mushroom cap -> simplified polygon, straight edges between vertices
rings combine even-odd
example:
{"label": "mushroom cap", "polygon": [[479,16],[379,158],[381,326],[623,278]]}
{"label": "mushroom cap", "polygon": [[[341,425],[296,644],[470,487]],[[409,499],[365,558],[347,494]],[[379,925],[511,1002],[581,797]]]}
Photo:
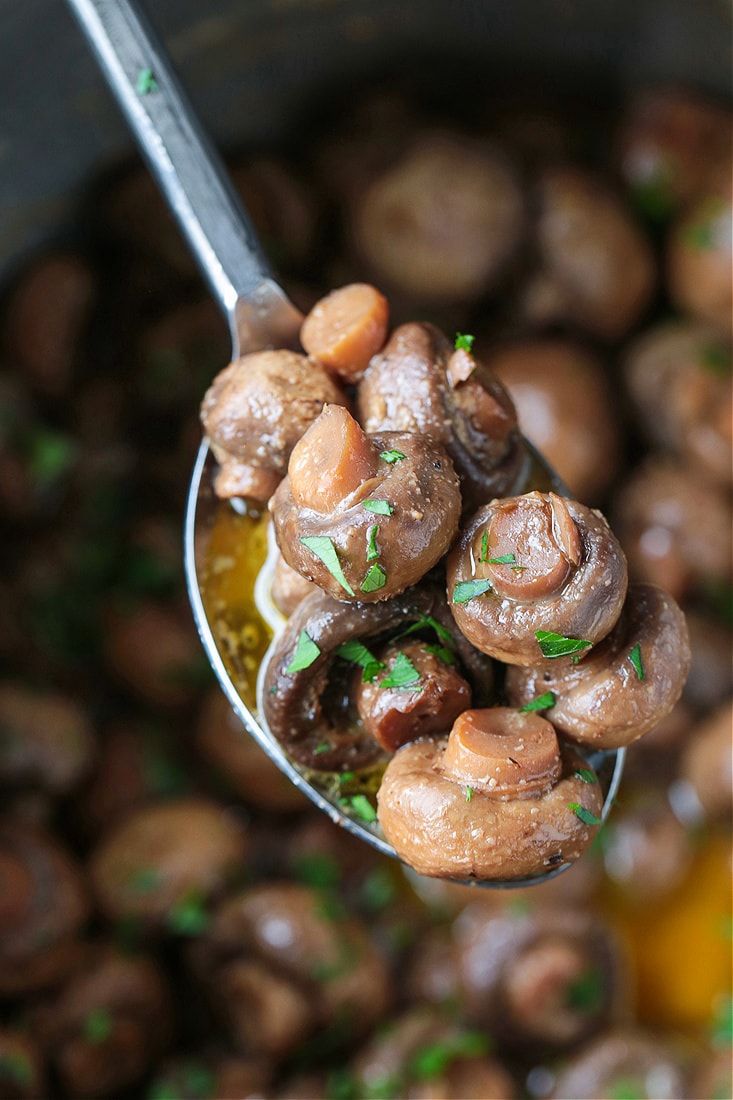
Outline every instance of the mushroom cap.
{"label": "mushroom cap", "polygon": [[403,861],[424,875],[462,880],[508,880],[526,877],[579,858],[591,843],[598,825],[585,823],[576,813],[575,806],[591,821],[600,817],[603,799],[599,783],[587,781],[588,765],[572,748],[560,748],[562,772],[553,787],[538,796],[499,800],[490,792],[444,774],[448,739],[432,737],[408,743],[396,753],[386,768],[377,797],[379,820],[385,835]]}
{"label": "mushroom cap", "polygon": [[[506,679],[507,696],[512,705],[523,706],[547,692],[552,692],[556,698],[549,715],[557,730],[575,742],[599,749],[617,748],[631,743],[649,731],[669,714],[681,695],[690,665],[691,658],[685,616],[676,603],[664,590],[652,585],[631,585],[621,617],[614,630],[579,663],[509,668]],[[638,645],[641,675],[631,658]]]}

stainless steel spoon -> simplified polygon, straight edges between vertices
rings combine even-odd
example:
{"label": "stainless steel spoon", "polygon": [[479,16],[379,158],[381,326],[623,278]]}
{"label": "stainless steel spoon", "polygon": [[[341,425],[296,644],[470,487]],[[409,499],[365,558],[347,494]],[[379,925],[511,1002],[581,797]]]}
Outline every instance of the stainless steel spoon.
{"label": "stainless steel spoon", "polygon": [[[72,9],[129,124],[138,145],[160,187],[230,327],[233,359],[260,348],[295,346],[302,318],[275,280],[249,220],[229,182],[219,157],[204,134],[181,88],[163,46],[134,0],[67,0]],[[287,778],[335,822],[388,856],[397,856],[376,825],[349,815],[337,799],[318,789],[293,765],[274,738],[243,701],[229,673],[204,606],[201,589],[208,535],[218,506],[211,487],[216,464],[205,440],[194,464],[186,511],[184,543],[186,579],[193,613],[207,656],[226,696],[249,733]],[[622,749],[587,756],[598,774],[604,793],[603,820],[607,816],[620,782],[626,750]],[[567,870],[571,864],[564,864],[535,876],[521,880],[481,882],[481,886],[516,887],[539,883]],[[540,456],[530,447],[536,466],[546,484],[562,494],[564,487]]]}

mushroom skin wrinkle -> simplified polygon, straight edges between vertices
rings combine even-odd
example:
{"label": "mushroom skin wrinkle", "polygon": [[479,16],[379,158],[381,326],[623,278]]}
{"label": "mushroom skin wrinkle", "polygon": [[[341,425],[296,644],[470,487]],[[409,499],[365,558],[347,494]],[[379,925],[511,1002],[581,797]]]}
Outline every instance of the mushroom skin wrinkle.
{"label": "mushroom skin wrinkle", "polygon": [[[630,587],[621,617],[612,632],[579,663],[549,662],[527,668],[514,666],[507,671],[505,687],[509,703],[519,707],[550,691],[556,696],[549,716],[558,731],[575,742],[603,750],[628,745],[647,733],[669,714],[681,695],[691,662],[687,627],[684,615],[672,597],[656,586],[637,584]],[[630,655],[637,644],[643,679],[638,673]]]}
{"label": "mushroom skin wrinkle", "polygon": [[[506,708],[492,708],[467,713],[484,730],[485,738],[454,726],[449,738],[430,737],[407,743],[388,763],[378,794],[378,818],[384,833],[401,859],[422,875],[461,880],[509,880],[531,876],[563,863],[576,861],[588,847],[596,832],[602,811],[603,795],[598,782],[587,782],[588,764],[571,748],[558,746],[552,725],[535,714],[519,714]],[[508,776],[513,772],[518,775],[512,795]],[[556,758],[553,766],[548,748],[554,740]],[[498,746],[502,736],[507,743],[503,753]]]}
{"label": "mushroom skin wrinkle", "polygon": [[[624,552],[601,513],[572,500],[534,491],[522,496],[495,500],[479,509],[468,521],[448,556],[446,569],[448,601],[459,630],[481,651],[510,665],[567,664],[568,658],[544,658],[535,632],[544,631],[596,644],[611,631],[619,617],[627,589],[627,566]],[[459,585],[476,581],[486,583],[488,589],[463,601]],[[507,563],[495,560],[509,556]]]}

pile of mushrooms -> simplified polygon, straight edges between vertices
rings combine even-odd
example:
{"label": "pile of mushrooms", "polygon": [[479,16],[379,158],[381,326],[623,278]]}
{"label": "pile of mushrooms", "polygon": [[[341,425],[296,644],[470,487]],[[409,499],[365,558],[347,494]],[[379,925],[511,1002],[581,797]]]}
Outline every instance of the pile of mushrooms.
{"label": "pile of mushrooms", "polygon": [[[389,331],[387,301],[375,288],[359,284],[331,292],[310,311],[300,334],[304,352],[275,351],[248,356],[226,368],[203,400],[202,423],[223,466],[250,470],[234,493],[268,505],[279,559],[274,597],[287,617],[263,662],[258,692],[260,718],[298,766],[339,777],[346,801],[360,773],[382,773],[375,804],[360,792],[361,811],[379,826],[402,860],[422,874],[461,880],[519,880],[579,859],[600,826],[604,796],[583,749],[615,749],[642,736],[671,711],[681,692],[691,660],[684,618],[671,596],[650,585],[628,587],[627,559],[602,513],[554,492],[526,491],[531,462],[508,393],[460,333],[453,344],[433,325],[409,322]],[[232,481],[220,474],[215,487],[223,498],[232,495]],[[296,360],[304,383],[281,381]],[[277,409],[277,432],[261,417]],[[324,375],[337,390],[335,397],[322,384]]]}

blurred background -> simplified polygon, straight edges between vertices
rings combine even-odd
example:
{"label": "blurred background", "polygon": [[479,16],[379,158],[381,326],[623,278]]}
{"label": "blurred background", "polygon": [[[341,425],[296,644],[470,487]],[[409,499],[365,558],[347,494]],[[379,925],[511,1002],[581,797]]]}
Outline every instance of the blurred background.
{"label": "blurred background", "polygon": [[228,335],[64,5],[4,2],[0,87],[0,661],[0,1098],[444,1097],[656,1099],[731,1097],[731,11],[725,3],[682,0],[362,3],[352,0],[147,5],[204,122],[216,138],[283,285],[304,310],[333,285],[367,278],[389,294],[394,322],[418,318],[477,336],[475,348],[511,390],[521,425],[581,500],[603,509],[622,541],[633,577],[664,585],[687,612],[694,662],[682,699],[668,719],[630,749],[622,792],[591,853],[556,881],[527,891],[479,891],[418,879],[344,835],[302,801],[236,725],[206,663],[186,604],[180,534],[204,390],[229,357]]}

